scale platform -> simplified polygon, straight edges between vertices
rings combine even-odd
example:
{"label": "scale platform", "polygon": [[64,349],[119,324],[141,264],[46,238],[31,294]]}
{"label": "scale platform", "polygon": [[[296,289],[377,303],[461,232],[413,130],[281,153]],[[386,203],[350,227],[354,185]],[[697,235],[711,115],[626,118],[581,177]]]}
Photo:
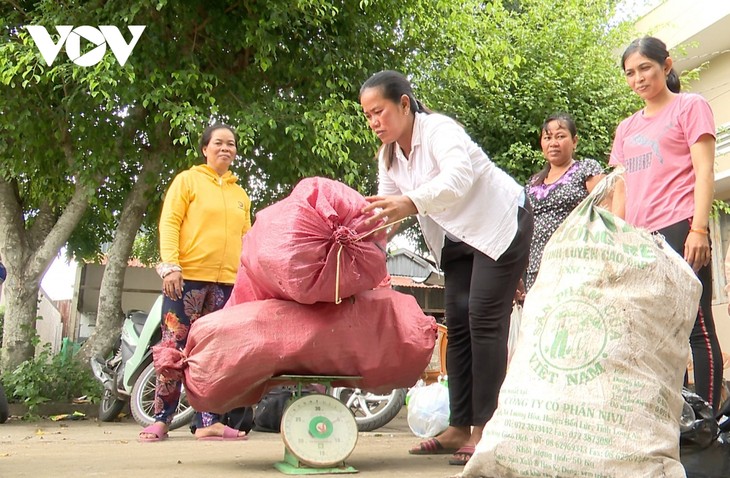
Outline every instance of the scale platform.
{"label": "scale platform", "polygon": [[284,474],[297,475],[356,473],[359,471],[344,462],[353,451],[358,439],[358,429],[354,416],[347,406],[332,396],[319,393],[302,395],[302,384],[324,384],[329,390],[331,381],[342,380],[360,380],[360,376],[345,376],[283,375],[273,379],[288,382],[293,381],[297,383],[297,389],[293,398],[284,411],[281,424],[281,435],[285,445],[284,460],[273,464],[275,468]]}

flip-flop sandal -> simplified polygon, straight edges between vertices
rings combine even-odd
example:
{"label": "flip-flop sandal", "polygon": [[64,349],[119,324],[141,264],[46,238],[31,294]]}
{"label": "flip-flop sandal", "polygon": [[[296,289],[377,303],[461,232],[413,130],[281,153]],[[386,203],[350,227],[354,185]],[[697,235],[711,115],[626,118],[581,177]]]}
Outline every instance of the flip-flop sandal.
{"label": "flip-flop sandal", "polygon": [[239,441],[248,439],[248,435],[239,436],[239,430],[232,428],[228,426],[224,426],[223,432],[223,436],[209,436],[197,438],[197,440],[204,441]]}
{"label": "flip-flop sandal", "polygon": [[[475,446],[471,445],[467,445],[460,448],[453,454],[455,456],[449,460],[449,465],[461,466],[465,466],[473,455],[475,451]],[[465,456],[467,458],[461,458]]]}
{"label": "flip-flop sandal", "polygon": [[[165,429],[166,428],[164,424],[160,422],[156,422],[143,429],[138,437],[138,441],[143,442],[158,442],[167,439],[169,435]],[[153,437],[142,437],[141,434],[150,434],[155,436]]]}
{"label": "flip-flop sandal", "polygon": [[458,449],[454,448],[446,448],[435,438],[431,438],[427,440],[422,442],[415,448],[409,449],[409,454],[416,455],[429,455],[448,454],[452,454]]}

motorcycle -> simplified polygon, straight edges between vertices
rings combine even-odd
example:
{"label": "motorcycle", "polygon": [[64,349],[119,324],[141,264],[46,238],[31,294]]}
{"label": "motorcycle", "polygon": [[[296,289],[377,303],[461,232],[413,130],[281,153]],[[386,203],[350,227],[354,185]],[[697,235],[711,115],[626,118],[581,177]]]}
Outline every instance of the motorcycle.
{"label": "motorcycle", "polygon": [[358,388],[351,388],[335,387],[329,390],[329,394],[346,405],[353,414],[359,431],[364,432],[375,430],[385,425],[398,415],[405,402],[407,389],[402,388],[393,390],[388,394],[377,394],[363,391]]}
{"label": "motorcycle", "polygon": [[[163,296],[160,294],[147,315],[142,311],[131,311],[125,318],[119,343],[114,355],[108,360],[101,357],[91,357],[90,362],[95,377],[102,383],[104,389],[99,409],[99,420],[113,422],[129,401],[132,416],[143,428],[154,423],[154,397],[156,376],[152,359],[152,346],[161,340],[160,322]],[[177,409],[169,429],[176,429],[190,422],[194,413],[193,407],[188,406],[184,386]]]}

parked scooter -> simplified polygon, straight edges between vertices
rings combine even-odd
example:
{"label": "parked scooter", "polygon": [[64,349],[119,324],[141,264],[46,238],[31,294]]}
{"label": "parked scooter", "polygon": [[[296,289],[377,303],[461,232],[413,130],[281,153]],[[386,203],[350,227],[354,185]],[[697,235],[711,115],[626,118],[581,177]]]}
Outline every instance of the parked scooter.
{"label": "parked scooter", "polygon": [[403,388],[393,390],[386,394],[376,394],[364,391],[358,388],[347,388],[335,387],[328,391],[330,395],[336,398],[346,405],[354,415],[358,430],[362,432],[375,430],[385,425],[398,415],[405,402],[407,389]]}
{"label": "parked scooter", "polygon": [[[134,311],[127,314],[122,329],[120,343],[113,357],[107,360],[100,357],[91,358],[90,363],[95,376],[105,386],[99,409],[99,419],[103,421],[113,421],[129,401],[132,415],[141,426],[148,426],[154,422],[154,397],[156,376],[152,359],[152,347],[161,340],[160,322],[163,296],[159,295],[148,314],[141,311]],[[183,388],[179,404],[169,429],[176,429],[190,422],[195,411],[189,405]]]}

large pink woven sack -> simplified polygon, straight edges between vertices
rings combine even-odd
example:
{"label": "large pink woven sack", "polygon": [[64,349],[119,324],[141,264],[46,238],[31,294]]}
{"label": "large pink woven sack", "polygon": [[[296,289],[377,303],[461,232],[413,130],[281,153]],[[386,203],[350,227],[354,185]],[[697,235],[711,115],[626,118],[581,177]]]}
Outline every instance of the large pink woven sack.
{"label": "large pink woven sack", "polygon": [[302,180],[288,197],[258,212],[255,223],[244,238],[240,266],[232,295],[227,306],[249,301],[273,298],[295,301],[304,304],[319,302],[332,302],[378,286],[387,275],[384,233],[369,233],[381,224],[364,225],[367,216],[360,211],[368,204],[362,195],[342,183],[324,178],[315,177]]}
{"label": "large pink woven sack", "polygon": [[375,392],[385,392],[414,385],[428,365],[431,358],[436,336],[435,319],[424,314],[413,296],[400,293],[388,288],[380,288],[355,295],[339,304],[323,303],[308,305],[274,299],[250,302],[228,307],[201,317],[192,326],[184,353],[172,347],[157,346],[154,350],[155,369],[167,377],[182,376],[189,402],[195,409],[221,413],[237,407],[254,405],[270,387],[287,383],[271,382],[271,378],[284,374],[362,376],[360,381],[341,380],[333,382],[334,386],[356,387]]}

